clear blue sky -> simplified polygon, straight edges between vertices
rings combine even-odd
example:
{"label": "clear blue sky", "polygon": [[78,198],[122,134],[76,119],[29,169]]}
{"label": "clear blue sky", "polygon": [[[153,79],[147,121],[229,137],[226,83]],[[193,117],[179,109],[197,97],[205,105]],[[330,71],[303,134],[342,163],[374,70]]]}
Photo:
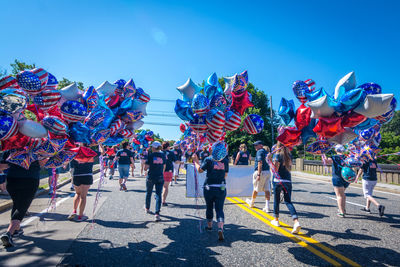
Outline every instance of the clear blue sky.
{"label": "clear blue sky", "polygon": [[[184,83],[188,77],[199,83],[215,71],[220,76],[227,76],[248,69],[250,82],[273,97],[273,106],[277,109],[281,97],[294,98],[291,88],[293,81],[311,78],[332,93],[337,80],[354,69],[359,84],[372,81],[380,84],[385,93],[400,94],[400,18],[400,1],[218,1],[64,1],[0,0],[1,17],[0,67],[10,70],[8,65],[16,58],[44,68],[59,78],[64,77],[96,86],[105,80],[112,82],[120,78],[128,79],[132,77],[137,85],[145,89],[154,99],[176,99],[180,97],[176,87]],[[160,133],[162,137],[170,139],[177,138],[180,134],[178,127],[145,126]],[[148,112],[156,113],[160,111],[173,112],[174,103],[152,101],[148,106]],[[181,123],[178,118],[150,116],[144,120],[151,122]]]}

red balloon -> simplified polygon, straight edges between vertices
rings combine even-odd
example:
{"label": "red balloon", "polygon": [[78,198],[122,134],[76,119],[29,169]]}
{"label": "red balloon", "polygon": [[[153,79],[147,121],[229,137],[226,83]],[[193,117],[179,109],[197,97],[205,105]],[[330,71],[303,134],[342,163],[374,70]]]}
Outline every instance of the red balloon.
{"label": "red balloon", "polygon": [[320,118],[317,124],[313,129],[313,131],[317,134],[327,138],[331,138],[345,131],[342,125],[342,117],[333,117],[331,118]]}
{"label": "red balloon", "polygon": [[307,107],[303,104],[302,103],[298,109],[297,108],[295,120],[295,124],[298,130],[301,130],[310,124],[311,118],[311,112],[312,112],[311,108]]}
{"label": "red balloon", "polygon": [[4,151],[12,149],[16,149],[23,148],[27,145],[30,139],[30,137],[24,135],[19,132],[17,134],[6,140],[1,141],[1,150]]}
{"label": "red balloon", "polygon": [[231,92],[232,98],[232,102],[230,107],[231,109],[240,113],[240,115],[243,115],[244,112],[247,108],[252,107],[254,106],[250,100],[249,97],[248,91],[243,91],[245,92],[239,93]]}
{"label": "red balloon", "polygon": [[154,141],[154,139],[150,136],[146,135],[145,138],[146,140],[152,142],[150,141]]}
{"label": "red balloon", "polygon": [[138,145],[142,144],[140,142],[140,141],[135,138],[133,138],[133,143],[137,144]]}
{"label": "red balloon", "polygon": [[297,129],[294,127],[288,127],[283,130],[283,131],[277,138],[277,140],[284,144],[285,146],[290,147],[294,146],[299,144],[300,142],[301,131]]}
{"label": "red balloon", "polygon": [[180,130],[183,134],[184,133],[187,127],[186,124],[182,123],[180,125]]}
{"label": "red balloon", "polygon": [[356,112],[351,112],[343,116],[342,121],[342,127],[354,127],[365,121],[368,118]]}
{"label": "red balloon", "polygon": [[83,163],[92,162],[93,158],[97,155],[97,153],[91,149],[87,147],[76,147],[69,150],[78,154],[76,156],[74,159],[81,163]]}
{"label": "red balloon", "polygon": [[110,97],[109,101],[107,102],[107,106],[111,108],[112,108],[118,105],[118,104],[120,100],[120,95],[116,94],[114,94],[114,95]]}

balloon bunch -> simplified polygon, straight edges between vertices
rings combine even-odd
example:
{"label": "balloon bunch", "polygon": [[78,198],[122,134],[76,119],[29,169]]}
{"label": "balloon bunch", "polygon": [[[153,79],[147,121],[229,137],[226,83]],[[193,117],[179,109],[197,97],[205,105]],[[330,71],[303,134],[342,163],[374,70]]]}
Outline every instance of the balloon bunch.
{"label": "balloon bunch", "polygon": [[91,86],[82,92],[75,83],[67,86],[59,90],[57,78],[40,67],[35,69],[22,71],[16,77],[8,76],[0,79],[0,132],[1,150],[12,150],[7,161],[28,169],[31,163],[36,160],[48,159],[45,168],[57,168],[67,163],[81,152],[75,149],[76,142],[94,145],[102,143],[108,145],[120,143],[124,138],[132,138],[136,137],[134,130],[139,128],[144,124],[141,120],[146,114],[146,104],[151,98],[140,88],[136,88],[133,80],[125,81],[119,80],[112,84],[106,81],[97,88]]}
{"label": "balloon bunch", "polygon": [[[182,94],[182,99],[177,99],[175,107],[175,111],[179,118],[180,118],[188,123],[181,124],[180,129],[186,135],[190,135],[191,131],[197,134],[204,136],[209,143],[212,143],[224,140],[226,131],[234,131],[238,129],[242,123],[241,117],[247,108],[254,106],[251,101],[252,95],[247,91],[248,79],[247,70],[242,73],[234,75],[230,77],[224,77],[225,83],[225,89],[223,90],[219,82],[215,72],[206,79],[204,87],[198,86],[189,78],[185,84],[176,88]],[[264,126],[264,122],[260,116],[255,114],[250,114],[243,120],[243,129],[250,134],[256,134],[262,131]]]}
{"label": "balloon bunch", "polygon": [[330,150],[333,144],[347,144],[353,141],[358,141],[358,135],[361,142],[359,148],[361,152],[365,150],[375,152],[374,148],[380,144],[376,140],[373,147],[368,141],[375,138],[380,141],[380,135],[379,133],[380,125],[388,122],[393,118],[397,102],[393,94],[382,94],[382,89],[378,84],[372,83],[365,83],[357,87],[354,71],[343,77],[336,85],[334,95],[330,95],[322,88],[316,90],[314,81],[310,79],[303,81],[296,81],[293,85],[293,91],[296,97],[300,100],[301,104],[295,112],[294,101],[282,98],[278,112],[286,126],[294,119],[295,127],[280,127],[279,132],[278,140],[287,146],[292,147],[302,143],[306,144],[310,138],[316,138],[315,142],[307,146],[306,151],[313,154],[323,154]]}
{"label": "balloon bunch", "polygon": [[143,153],[141,152],[149,147],[149,142],[150,142],[154,141],[153,137],[154,133],[151,131],[142,130],[137,134],[136,138],[133,138],[132,143],[133,149],[139,153]]}

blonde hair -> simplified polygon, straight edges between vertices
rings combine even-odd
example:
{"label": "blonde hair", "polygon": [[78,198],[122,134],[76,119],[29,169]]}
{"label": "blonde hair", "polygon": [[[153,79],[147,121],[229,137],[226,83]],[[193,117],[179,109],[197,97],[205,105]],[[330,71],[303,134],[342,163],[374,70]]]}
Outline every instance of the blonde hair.
{"label": "blonde hair", "polygon": [[267,146],[263,146],[263,149],[267,152],[269,153],[270,152],[270,148]]}
{"label": "blonde hair", "polygon": [[292,160],[291,162],[290,150],[280,142],[278,140],[277,145],[277,149],[279,150],[278,152],[281,156],[283,160],[283,164],[289,171],[291,170]]}
{"label": "blonde hair", "polygon": [[244,144],[241,144],[239,148],[241,149],[239,150],[244,150],[246,152],[247,151],[247,147],[246,144],[242,143]]}

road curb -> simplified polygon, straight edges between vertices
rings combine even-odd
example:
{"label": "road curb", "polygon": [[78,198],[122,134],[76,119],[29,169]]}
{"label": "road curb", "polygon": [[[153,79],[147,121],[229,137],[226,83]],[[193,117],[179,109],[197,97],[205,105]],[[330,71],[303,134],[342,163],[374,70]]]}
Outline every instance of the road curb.
{"label": "road curb", "polygon": [[[12,207],[12,200],[10,199],[0,204],[0,213],[9,209]],[[40,189],[36,191],[35,198],[49,192],[49,189]],[[57,185],[57,189],[71,182],[71,178],[68,178]],[[100,169],[95,169],[92,174],[96,174],[100,172]]]}

